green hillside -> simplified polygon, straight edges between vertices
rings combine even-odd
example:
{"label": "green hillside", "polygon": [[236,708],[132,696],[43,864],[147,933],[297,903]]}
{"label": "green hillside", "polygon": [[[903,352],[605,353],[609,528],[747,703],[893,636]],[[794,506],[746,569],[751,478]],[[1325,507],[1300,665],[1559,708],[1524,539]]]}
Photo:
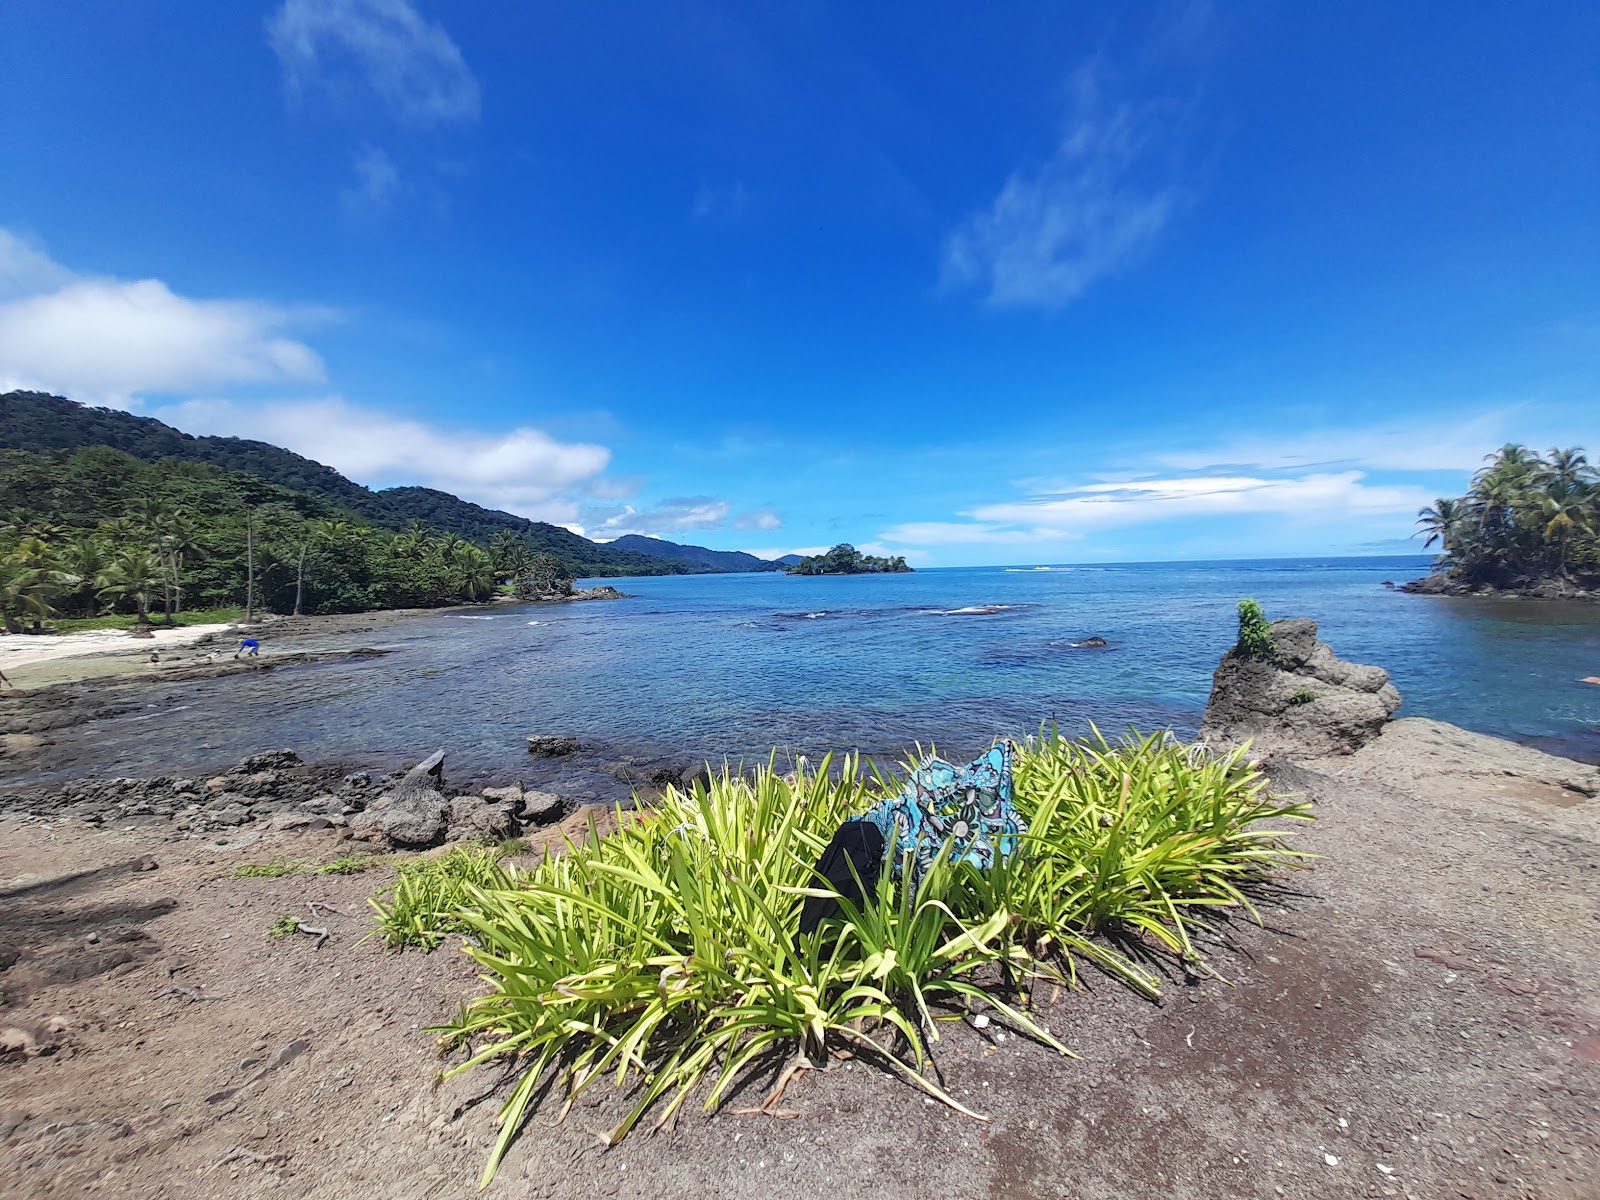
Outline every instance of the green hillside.
{"label": "green hillside", "polygon": [[[305,497],[292,506],[307,512],[314,509],[396,532],[422,520],[436,533],[482,544],[506,530],[532,550],[558,556],[579,576],[603,576],[684,573],[688,568],[680,562],[604,547],[560,527],[485,508],[443,492],[415,486],[375,491],[355,483],[329,467],[269,443],[239,438],[189,435],[153,418],[88,406],[45,393],[14,391],[0,395],[0,451],[57,452],[106,446],[147,462],[170,461],[211,466],[225,473],[238,474]],[[49,507],[24,495],[16,501],[25,509]],[[118,515],[119,510],[101,508],[97,516]],[[60,452],[40,462],[65,462]],[[81,511],[74,524],[90,519]]]}
{"label": "green hillside", "polygon": [[609,549],[631,552],[693,565],[707,571],[758,572],[782,570],[784,564],[778,561],[766,560],[742,551],[719,551],[697,546],[680,544],[663,539],[636,535],[625,535],[608,544]]}

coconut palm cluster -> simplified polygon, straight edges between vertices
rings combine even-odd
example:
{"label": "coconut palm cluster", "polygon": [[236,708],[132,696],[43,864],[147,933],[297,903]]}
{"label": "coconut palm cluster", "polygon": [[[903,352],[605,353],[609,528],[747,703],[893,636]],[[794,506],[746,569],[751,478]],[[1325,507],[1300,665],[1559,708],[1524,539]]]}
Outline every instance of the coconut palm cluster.
{"label": "coconut palm cluster", "polygon": [[0,528],[0,619],[7,631],[42,631],[46,621],[77,621],[120,615],[142,625],[157,616],[171,623],[187,610],[235,608],[246,618],[270,611],[293,614],[487,601],[506,587],[547,592],[562,588],[569,573],[560,559],[533,551],[509,532],[484,547],[416,520],[398,534],[341,519],[313,519],[273,505],[221,516],[149,498],[136,500],[124,514],[85,527],[18,513]]}
{"label": "coconut palm cluster", "polygon": [[1543,455],[1517,444],[1507,444],[1488,457],[1487,465],[1476,473],[1466,496],[1440,499],[1418,513],[1419,536],[1425,535],[1425,547],[1440,546],[1443,566],[1463,583],[1504,587],[1551,579],[1579,582],[1600,581],[1600,476],[1580,448],[1554,449]]}

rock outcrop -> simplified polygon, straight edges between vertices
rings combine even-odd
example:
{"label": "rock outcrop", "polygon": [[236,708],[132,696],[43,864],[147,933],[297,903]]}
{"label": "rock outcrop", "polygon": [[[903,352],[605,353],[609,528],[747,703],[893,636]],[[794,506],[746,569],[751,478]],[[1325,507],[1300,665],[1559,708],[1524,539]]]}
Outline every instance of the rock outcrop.
{"label": "rock outcrop", "polygon": [[1215,672],[1199,739],[1211,745],[1236,745],[1248,739],[1265,758],[1343,755],[1354,753],[1379,733],[1402,702],[1384,668],[1347,662],[1336,657],[1331,648],[1317,638],[1317,623],[1308,619],[1277,620],[1270,627],[1274,650],[1271,657],[1251,657],[1234,650],[1225,656]]}
{"label": "rock outcrop", "polygon": [[357,837],[386,840],[391,845],[412,848],[434,845],[444,839],[451,813],[451,803],[443,793],[444,752],[442,748],[409,770],[399,784],[379,797],[351,822],[352,833]]}

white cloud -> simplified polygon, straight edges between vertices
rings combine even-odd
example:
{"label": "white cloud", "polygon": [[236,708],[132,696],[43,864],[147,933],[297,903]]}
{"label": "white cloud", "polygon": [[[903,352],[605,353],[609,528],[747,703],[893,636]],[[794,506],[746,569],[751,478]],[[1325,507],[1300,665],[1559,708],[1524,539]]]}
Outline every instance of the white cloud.
{"label": "white cloud", "polygon": [[279,59],[289,95],[296,100],[315,90],[343,97],[354,91],[371,91],[398,119],[421,127],[478,117],[481,91],[456,44],[441,25],[424,19],[409,0],[287,0],[267,22],[269,40]]}
{"label": "white cloud", "polygon": [[1017,544],[1028,544],[1060,538],[1065,535],[1046,529],[1009,529],[997,524],[970,522],[949,522],[928,521],[898,524],[880,535],[885,543],[912,545]]}
{"label": "white cloud", "polygon": [[313,315],[254,301],[193,299],[176,294],[162,281],[82,278],[0,229],[0,293],[15,297],[0,305],[0,384],[57,390],[81,399],[127,407],[138,393],[182,391],[238,384],[322,381],[324,375],[320,357],[304,343],[283,335],[286,328],[313,319]]}
{"label": "white cloud", "polygon": [[1449,417],[1368,427],[1315,430],[1281,437],[1259,437],[1151,453],[1147,460],[1173,470],[1204,470],[1231,466],[1261,470],[1296,470],[1343,465],[1395,471],[1473,471],[1483,464],[1486,452],[1510,440],[1543,447],[1570,436],[1570,428],[1533,413],[1528,405],[1516,403],[1485,411],[1454,411]]}
{"label": "white cloud", "polygon": [[385,208],[391,202],[400,185],[399,171],[386,150],[367,143],[357,151],[353,159],[356,182],[341,193],[347,212],[354,213],[364,209],[369,210]]}
{"label": "white cloud", "polygon": [[73,281],[74,274],[55,262],[43,251],[25,241],[7,229],[0,228],[0,301],[4,301],[56,290]]}
{"label": "white cloud", "polygon": [[576,520],[578,502],[570,493],[581,490],[607,467],[611,451],[600,445],[559,442],[537,429],[519,428],[500,435],[446,430],[417,421],[351,405],[337,397],[314,400],[248,404],[235,401],[190,401],[158,410],[153,414],[192,432],[251,437],[287,447],[368,485],[414,484],[439,489],[486,506],[563,524]]}
{"label": "white cloud", "polygon": [[737,530],[746,531],[774,531],[783,527],[783,521],[775,509],[769,506],[740,513],[733,518],[732,527]]}
{"label": "white cloud", "polygon": [[726,501],[706,496],[667,498],[654,507],[641,509],[631,505],[616,507],[591,506],[584,511],[584,523],[593,538],[610,540],[630,534],[657,536],[677,531],[716,529],[725,524],[731,507]]}
{"label": "white cloud", "polygon": [[946,241],[943,269],[946,284],[985,287],[989,304],[1058,308],[1082,294],[1091,284],[1151,245],[1166,226],[1177,208],[1178,192],[1167,158],[1162,105],[1107,102],[1098,72],[1087,67],[1073,76],[1071,111],[1053,155],[1035,170],[1013,172],[990,206],[972,215]]}
{"label": "white cloud", "polygon": [[892,528],[882,535],[886,542],[916,545],[977,544],[1030,544],[1078,539],[1096,531],[1144,524],[1273,515],[1296,524],[1330,526],[1362,518],[1411,516],[1432,498],[1419,486],[1369,484],[1360,470],[1282,478],[1243,476],[1203,476],[1089,484],[1055,494],[981,506],[965,514],[970,521],[909,523]]}

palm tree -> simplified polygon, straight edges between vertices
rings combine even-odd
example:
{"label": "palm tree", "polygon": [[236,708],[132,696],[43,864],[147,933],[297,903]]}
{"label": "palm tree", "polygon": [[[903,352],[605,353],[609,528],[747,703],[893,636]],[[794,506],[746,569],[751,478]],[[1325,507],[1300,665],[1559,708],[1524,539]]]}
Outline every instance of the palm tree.
{"label": "palm tree", "polygon": [[1540,498],[1540,516],[1544,520],[1543,535],[1547,541],[1555,541],[1558,547],[1558,572],[1565,577],[1567,573],[1567,560],[1570,541],[1574,534],[1592,534],[1587,498],[1580,489],[1553,488]]}
{"label": "palm tree", "polygon": [[182,598],[181,571],[187,559],[192,556],[203,561],[207,555],[199,539],[198,529],[185,510],[175,509],[169,513],[162,526],[159,540],[160,552],[165,555],[167,569],[171,572],[173,605],[168,614],[169,623],[174,612],[181,612]]}
{"label": "palm tree", "polygon": [[315,543],[337,544],[353,534],[352,527],[347,521],[329,519],[309,522],[303,527],[297,566],[295,599],[291,615],[298,616],[302,614],[304,571],[308,549]]}
{"label": "palm tree", "polygon": [[455,547],[450,557],[450,564],[454,586],[472,602],[487,599],[493,592],[497,582],[497,577],[490,555],[467,542]]}
{"label": "palm tree", "polygon": [[43,620],[56,614],[54,603],[61,590],[61,575],[55,557],[48,544],[38,537],[24,537],[4,560],[4,599],[7,628],[11,627],[13,618],[19,616],[29,620],[33,634],[41,632]]}
{"label": "palm tree", "polygon": [[59,580],[63,596],[73,602],[72,607],[80,616],[91,617],[97,614],[100,608],[97,593],[102,581],[101,577],[111,562],[105,544],[100,538],[85,534],[69,543],[59,555]]}
{"label": "palm tree", "polygon": [[152,591],[165,582],[165,575],[156,556],[144,547],[132,547],[123,551],[104,573],[98,595],[118,599],[130,599],[136,604],[139,624],[149,624],[148,610]]}
{"label": "palm tree", "polygon": [[1455,546],[1459,529],[1467,515],[1465,502],[1441,497],[1433,505],[1419,510],[1417,524],[1423,526],[1413,537],[1425,532],[1429,535],[1424,543],[1425,551],[1437,541],[1441,544],[1441,552],[1448,555]]}
{"label": "palm tree", "polygon": [[420,519],[412,519],[401,533],[396,535],[392,544],[395,551],[403,555],[415,555],[425,551],[432,539],[432,531],[429,525]]}

